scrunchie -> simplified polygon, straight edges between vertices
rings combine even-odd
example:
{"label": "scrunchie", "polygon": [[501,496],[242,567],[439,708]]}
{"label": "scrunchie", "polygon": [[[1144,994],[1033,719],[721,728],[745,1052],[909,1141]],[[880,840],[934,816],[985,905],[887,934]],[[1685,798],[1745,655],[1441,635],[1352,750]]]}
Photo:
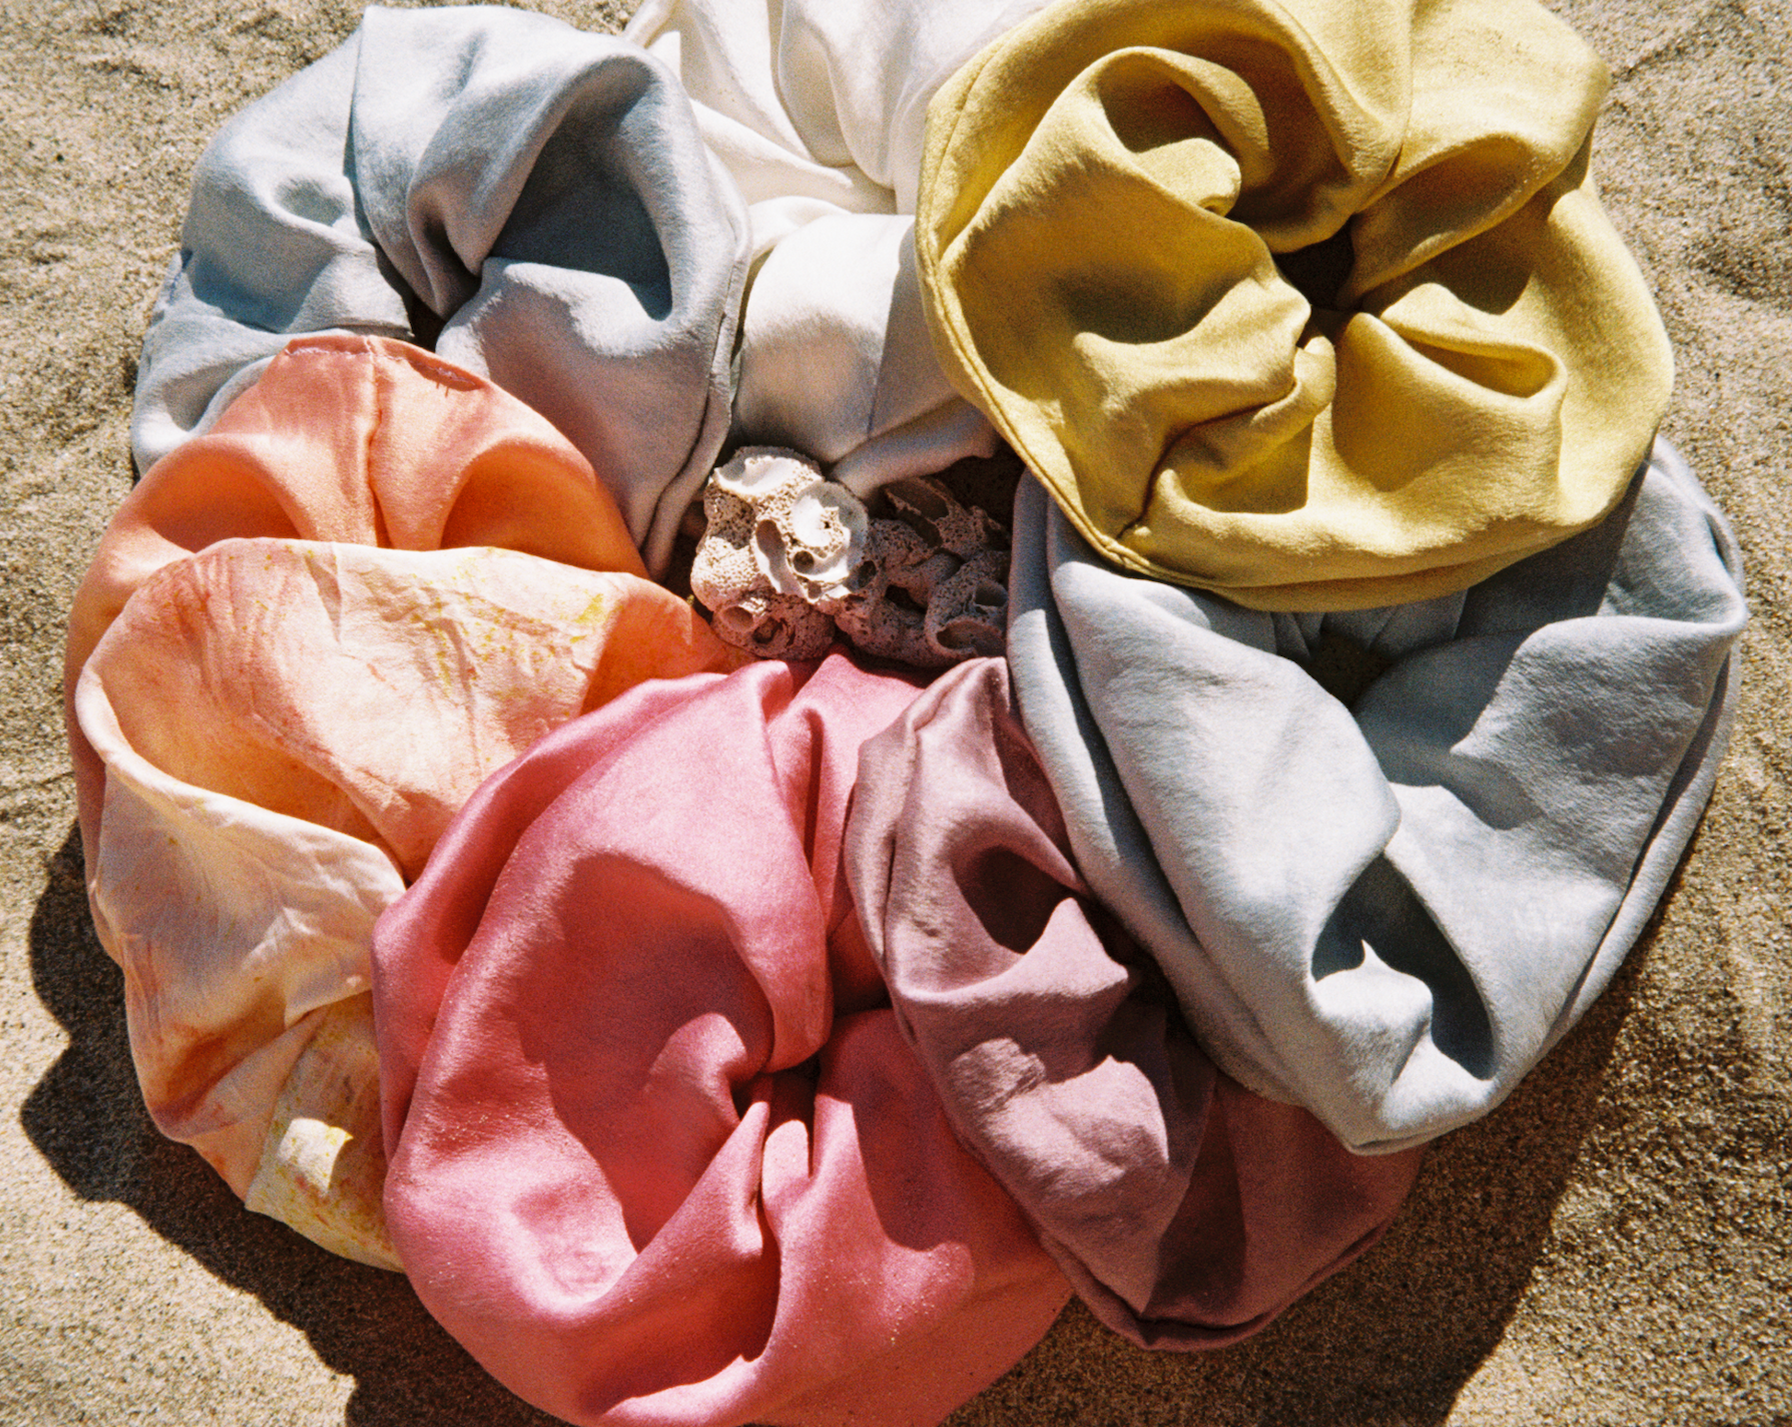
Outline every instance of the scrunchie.
{"label": "scrunchie", "polygon": [[911,214],[915,211],[928,106],[937,90],[986,43],[1040,7],[1043,0],[653,0],[643,0],[623,35],[675,69],[696,104],[699,128],[755,213],[755,236],[768,245],[822,211]]}
{"label": "scrunchie", "polygon": [[1602,65],[1564,25],[1534,4],[1495,0],[1183,3],[1154,0],[1059,0],[997,39],[938,92],[931,108],[915,235],[924,297],[947,371],[1040,477],[1083,537],[1119,566],[1272,610],[1344,610],[1410,601],[1461,589],[1599,520],[1623,495],[1665,410],[1672,370],[1666,338],[1638,271],[1599,206],[1588,170],[1589,135],[1607,82]]}
{"label": "scrunchie", "polygon": [[747,226],[737,192],[707,156],[679,82],[637,46],[538,15],[492,6],[395,11],[372,6],[347,43],[234,117],[200,158],[181,244],[144,339],[131,432],[140,469],[208,426],[290,336],[333,329],[403,338],[439,326],[434,346],[446,358],[490,378],[552,420],[599,472],[652,569],[664,568],[679,522],[713,463],[729,424],[733,335],[747,259]]}
{"label": "scrunchie", "polygon": [[133,1057],[147,1106],[162,1131],[197,1148],[246,1202],[340,1254],[397,1268],[379,1208],[383,1177],[368,964],[373,920],[419,870],[448,818],[484,778],[549,730],[644,679],[732,667],[736,658],[680,600],[646,580],[618,513],[586,463],[546,422],[488,383],[400,343],[337,337],[296,342],[211,430],[153,468],[114,517],[70,617],[69,706],[91,906],[101,942],[123,968]]}
{"label": "scrunchie", "polygon": [[860,745],[915,698],[909,681],[862,671],[837,653],[815,667],[764,661],[729,676],[647,685],[549,736],[479,790],[442,839],[424,876],[382,917],[375,934],[375,987],[389,1171],[385,1203],[395,1241],[421,1300],[490,1372],[525,1399],[576,1424],[893,1424],[935,1421],[997,1377],[1043,1334],[1068,1292],[1008,1195],[958,1146],[922,1068],[902,1042],[842,877],[839,846]]}
{"label": "scrunchie", "polygon": [[1018,504],[1009,656],[1024,724],[1065,814],[1069,843],[1090,887],[1160,962],[1197,1037],[1226,1072],[1259,1093],[1308,1107],[1353,1148],[1381,1151],[1418,1143],[1488,1112],[1576,1021],[1607,982],[1652,912],[1709,796],[1735,704],[1728,654],[1745,620],[1737,550],[1727,525],[1682,462],[1663,445],[1630,493],[1604,523],[1453,597],[1344,615],[1273,616],[1116,570],[1088,547],[1036,484],[1024,483]]}
{"label": "scrunchie", "polygon": [[624,32],[678,72],[693,100],[704,140],[735,181],[749,205],[755,261],[741,317],[739,369],[731,445],[790,447],[810,456],[861,497],[898,478],[937,473],[959,459],[994,455],[998,439],[987,420],[951,388],[933,353],[915,267],[912,230],[926,107],[937,88],[986,41],[1043,0],[897,0],[893,3],[832,0],[647,0]]}
{"label": "scrunchie", "polygon": [[865,744],[847,837],[846,865],[859,913],[900,1019],[966,1144],[1016,1197],[1085,1301],[1106,1324],[1147,1348],[1215,1347],[1246,1336],[1379,1239],[1412,1185],[1421,1154],[1355,1157],[1308,1112],[1255,1095],[1219,1073],[1188,1032],[1148,958],[1095,906],[1069,859],[1062,818],[1010,702],[1007,668],[1000,660],[976,660],[940,678],[888,729]]}

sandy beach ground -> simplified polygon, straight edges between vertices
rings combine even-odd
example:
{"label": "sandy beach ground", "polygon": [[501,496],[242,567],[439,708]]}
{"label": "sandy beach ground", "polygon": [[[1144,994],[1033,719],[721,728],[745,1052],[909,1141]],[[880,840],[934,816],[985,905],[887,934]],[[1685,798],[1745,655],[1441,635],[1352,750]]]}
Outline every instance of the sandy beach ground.
{"label": "sandy beach ground", "polygon": [[[1437,1144],[1410,1203],[1383,1244],[1246,1345],[1210,1355],[1147,1355],[1102,1329],[1077,1305],[1013,1372],[951,1420],[962,1427],[1050,1424],[1760,1424],[1792,1422],[1792,1067],[1792,984],[1787,953],[1792,715],[1787,469],[1792,460],[1792,18],[1781,0],[1557,0],[1615,71],[1595,157],[1607,205],[1655,289],[1678,354],[1678,386],[1667,428],[1739,528],[1754,617],[1741,649],[1742,711],[1710,811],[1659,916],[1603,1001],[1499,1112]],[[0,0],[0,535],[5,585],[0,598],[0,1045],[0,1422],[499,1427],[547,1421],[494,1385],[422,1311],[402,1278],[335,1259],[270,1220],[248,1214],[192,1151],[159,1139],[143,1110],[130,1069],[119,974],[95,941],[86,909],[58,692],[64,618],[91,549],[131,479],[125,431],[138,341],[150,297],[176,240],[193,160],[226,116],[347,36],[359,10],[311,0]],[[615,27],[625,6],[539,4],[588,28]]]}

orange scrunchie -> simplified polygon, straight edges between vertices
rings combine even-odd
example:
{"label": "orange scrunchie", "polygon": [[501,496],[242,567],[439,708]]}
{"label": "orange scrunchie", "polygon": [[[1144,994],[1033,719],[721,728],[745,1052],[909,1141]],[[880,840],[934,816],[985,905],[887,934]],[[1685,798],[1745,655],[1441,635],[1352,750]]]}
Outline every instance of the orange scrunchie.
{"label": "orange scrunchie", "polygon": [[118,511],[74,604],[68,648],[69,719],[95,928],[124,971],[132,1050],[145,1101],[163,1132],[197,1148],[246,1201],[341,1254],[396,1267],[379,1210],[383,1178],[368,980],[372,920],[422,867],[448,818],[485,778],[549,730],[646,679],[729,669],[740,661],[681,598],[647,580],[613,500],[588,463],[544,419],[488,382],[395,340],[323,336],[294,342],[208,432],[157,463]]}

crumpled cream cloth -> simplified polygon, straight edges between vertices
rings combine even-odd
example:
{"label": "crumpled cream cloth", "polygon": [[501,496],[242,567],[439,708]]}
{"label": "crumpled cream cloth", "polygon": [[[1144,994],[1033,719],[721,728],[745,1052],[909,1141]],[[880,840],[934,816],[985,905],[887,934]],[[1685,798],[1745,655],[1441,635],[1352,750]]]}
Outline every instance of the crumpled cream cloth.
{"label": "crumpled cream cloth", "polygon": [[131,431],[140,470],[213,421],[292,335],[339,330],[424,340],[451,361],[488,377],[548,417],[597,469],[651,568],[663,570],[681,519],[714,463],[729,424],[735,327],[747,262],[747,223],[738,194],[705,151],[680,84],[637,46],[520,10],[486,6],[391,10],[372,5],[349,41],[232,118],[199,159],[181,243],[144,338]]}
{"label": "crumpled cream cloth", "polygon": [[1203,1048],[1232,1076],[1258,1093],[1306,1106],[1355,1149],[1380,1152],[1419,1143],[1487,1113],[1575,1023],[1607,983],[1654,910],[1710,796],[1736,704],[1731,649],[1746,620],[1738,549],[1726,521],[1665,442],[1616,511],[1601,524],[1455,595],[1375,610],[1297,616],[1250,611],[1217,596],[1123,573],[1091,550],[1035,482],[1023,482],[1017,511],[1009,658],[1023,721],[1062,808],[1078,868],[1099,897],[1158,960]]}
{"label": "crumpled cream cloth", "polygon": [[124,969],[131,1046],[146,1103],[162,1131],[195,1146],[247,1202],[346,1256],[396,1268],[380,1208],[384,1171],[368,986],[372,921],[420,869],[443,826],[478,783],[550,729],[646,678],[731,668],[737,659],[680,600],[646,580],[619,514],[587,464],[545,421],[485,381],[398,342],[336,337],[295,342],[211,430],[151,469],[110,525],[70,618],[69,698],[90,898],[101,941]]}
{"label": "crumpled cream cloth", "polygon": [[894,0],[791,0],[646,0],[624,32],[679,74],[695,104],[699,130],[749,204],[754,265],[743,307],[732,444],[784,446],[805,452],[861,497],[897,478],[936,473],[962,457],[993,455],[997,435],[981,414],[957,395],[937,364],[923,313],[911,235],[926,107],[936,89],[987,40],[1039,6],[1042,0]]}
{"label": "crumpled cream cloth", "polygon": [[1180,0],[1058,0],[998,38],[940,90],[931,107],[915,231],[923,293],[948,372],[1038,474],[1084,539],[1121,568],[1219,592],[1253,609],[1325,611],[1388,605],[1456,591],[1595,522],[1620,500],[1665,410],[1672,372],[1666,336],[1639,273],[1599,206],[1588,167],[1589,137],[1608,80],[1603,66],[1562,23],[1528,0],[1299,0],[1201,4]]}

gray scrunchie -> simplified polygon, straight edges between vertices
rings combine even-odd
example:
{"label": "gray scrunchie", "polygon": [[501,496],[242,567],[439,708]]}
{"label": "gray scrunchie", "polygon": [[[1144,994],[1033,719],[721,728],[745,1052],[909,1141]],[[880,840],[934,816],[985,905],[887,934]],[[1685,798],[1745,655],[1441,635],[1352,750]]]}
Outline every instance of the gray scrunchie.
{"label": "gray scrunchie", "polygon": [[[1066,816],[1071,845],[1088,883],[1160,962],[1195,1033],[1225,1071],[1258,1092],[1308,1107],[1353,1149],[1382,1152],[1421,1142],[1487,1113],[1571,1026],[1605,985],[1652,912],[1707,801],[1734,710],[1729,651],[1745,620],[1738,551],[1728,525],[1672,448],[1661,442],[1622,503],[1604,523],[1456,595],[1405,605],[1328,615],[1256,613],[1202,592],[1124,574],[1095,555],[1033,481],[1017,503],[1009,656],[1024,722]],[[1340,657],[1367,686],[1350,690],[1326,672]]]}
{"label": "gray scrunchie", "polygon": [[399,11],[371,8],[348,42],[231,119],[200,159],[182,239],[144,340],[131,430],[140,469],[207,426],[293,336],[330,330],[413,338],[413,327],[443,323],[435,350],[494,381],[548,417],[597,468],[652,569],[663,569],[679,520],[713,464],[730,421],[732,341],[747,260],[746,213],[732,181],[707,154],[680,83],[639,46],[524,12],[492,7]]}

